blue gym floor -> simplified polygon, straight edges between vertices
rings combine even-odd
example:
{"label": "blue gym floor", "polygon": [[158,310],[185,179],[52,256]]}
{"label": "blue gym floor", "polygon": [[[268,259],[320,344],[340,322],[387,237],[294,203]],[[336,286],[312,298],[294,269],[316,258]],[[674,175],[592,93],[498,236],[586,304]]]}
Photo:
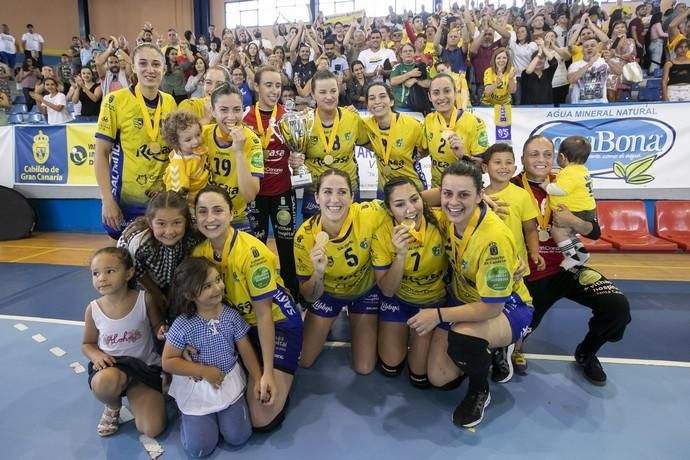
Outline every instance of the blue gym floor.
{"label": "blue gym floor", "polygon": [[[622,343],[606,345],[600,355],[609,358],[604,365],[610,380],[604,388],[587,384],[569,356],[585,332],[589,311],[565,300],[556,305],[526,345],[526,352],[538,355],[529,360],[529,376],[515,378],[508,385],[492,385],[492,402],[481,425],[474,431],[458,429],[449,422],[452,410],[465,393],[466,385],[452,392],[413,389],[405,378],[387,379],[377,374],[357,376],[349,368],[349,347],[327,347],[314,369],[298,371],[287,419],[281,430],[269,435],[254,435],[246,446],[236,450],[222,444],[211,458],[292,459],[447,459],[451,458],[610,459],[687,459],[690,448],[687,431],[690,408],[690,314],[690,282],[620,281],[616,283],[631,301],[633,320]],[[95,295],[87,267],[21,264],[0,264],[0,362],[6,378],[0,380],[0,430],[3,447],[2,459],[73,458],[147,459],[132,421],[122,426],[117,434],[107,439],[96,436],[95,428],[103,407],[89,393],[85,374],[75,374],[68,365],[75,361],[87,364],[80,350],[82,326],[84,307]],[[169,404],[170,427],[158,440],[165,450],[163,459],[186,458],[179,441],[179,425],[173,404]],[[339,319],[331,339],[346,340],[348,333],[346,322]],[[57,345],[68,353],[59,358],[48,351]],[[38,332],[48,339],[41,344],[31,339]],[[21,332],[12,326],[21,322],[29,328]],[[44,322],[37,317],[58,320]]]}

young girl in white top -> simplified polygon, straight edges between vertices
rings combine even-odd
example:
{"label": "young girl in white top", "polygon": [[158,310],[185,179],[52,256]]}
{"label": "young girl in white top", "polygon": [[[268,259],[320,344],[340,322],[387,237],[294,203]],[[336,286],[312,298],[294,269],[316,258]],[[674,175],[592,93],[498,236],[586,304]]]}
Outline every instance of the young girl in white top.
{"label": "young girl in white top", "polygon": [[[163,353],[163,368],[174,376],[168,393],[175,398],[181,413],[181,442],[188,454],[197,458],[209,455],[215,450],[219,440],[219,432],[227,444],[235,446],[243,445],[250,437],[252,430],[248,407],[244,395],[246,388],[246,378],[238,359],[238,351],[244,365],[256,384],[250,397],[260,398],[261,371],[257,357],[247,335],[249,326],[238,312],[222,303],[225,286],[221,275],[212,263],[202,258],[187,258],[176,270],[171,296],[171,310],[178,315],[166,335],[166,342]],[[186,346],[191,346],[196,352],[190,362],[181,357]]]}
{"label": "young girl in white top", "polygon": [[97,251],[91,261],[92,284],[102,296],[89,304],[86,309],[84,336],[82,346],[83,353],[90,361],[88,367],[88,381],[94,396],[106,405],[96,430],[100,436],[107,436],[117,432],[122,396],[127,396],[138,430],[149,437],[155,437],[166,428],[166,416],[161,386],[160,356],[155,352],[154,334],[161,322],[159,314],[146,300],[144,292],[133,289],[134,277],[133,261],[126,249],[107,247]]}
{"label": "young girl in white top", "polygon": [[44,86],[48,93],[47,95],[43,96],[36,94],[32,96],[37,102],[39,104],[42,111],[47,114],[47,122],[52,125],[57,124],[63,124],[73,120],[66,107],[67,101],[66,96],[62,93],[58,91],[58,85],[56,80],[50,77],[44,78]]}

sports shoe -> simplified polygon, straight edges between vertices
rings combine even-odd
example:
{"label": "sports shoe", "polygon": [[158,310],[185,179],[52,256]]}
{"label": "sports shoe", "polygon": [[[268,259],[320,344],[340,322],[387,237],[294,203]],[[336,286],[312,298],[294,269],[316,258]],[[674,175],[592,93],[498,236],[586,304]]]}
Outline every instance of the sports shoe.
{"label": "sports shoe", "polygon": [[491,378],[494,382],[501,383],[507,383],[512,379],[514,371],[511,356],[515,346],[516,345],[512,344],[508,346],[492,350],[492,365]]}
{"label": "sports shoe", "polygon": [[525,356],[522,352],[518,350],[514,350],[511,356],[511,360],[514,368],[514,372],[520,375],[527,375],[527,360]]}
{"label": "sports shoe", "polygon": [[581,345],[578,345],[576,349],[575,356],[576,361],[581,366],[585,376],[589,382],[595,385],[602,386],[606,384],[607,376],[601,364],[596,355],[586,355],[580,352]]}
{"label": "sports shoe", "polygon": [[452,419],[454,424],[461,427],[470,428],[474,427],[480,424],[483,418],[485,409],[490,403],[491,399],[489,389],[478,392],[468,392],[463,401],[455,408]]}

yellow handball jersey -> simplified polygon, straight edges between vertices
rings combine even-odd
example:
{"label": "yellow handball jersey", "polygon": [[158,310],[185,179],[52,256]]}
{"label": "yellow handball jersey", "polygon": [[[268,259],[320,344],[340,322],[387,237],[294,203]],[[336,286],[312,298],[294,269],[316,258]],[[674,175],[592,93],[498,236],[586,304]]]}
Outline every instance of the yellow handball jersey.
{"label": "yellow handball jersey", "polygon": [[195,257],[202,257],[217,265],[225,285],[224,299],[240,312],[250,326],[255,326],[257,322],[252,302],[272,297],[272,317],[275,322],[287,319],[280,307],[293,308],[286,293],[282,278],[277,273],[276,256],[261,241],[249,234],[231,228],[223,249],[220,261],[214,258],[213,250],[210,240],[205,240],[194,248],[191,255]]}
{"label": "yellow handball jersey", "polygon": [[[108,94],[102,102],[95,137],[112,143],[112,151],[110,157],[110,182],[113,195],[125,215],[143,215],[149,199],[146,193],[149,189],[163,189],[163,178],[169,159],[171,149],[167,147],[159,129],[156,139],[151,140],[144,125],[147,121],[144,117],[134,92],[134,87],[120,89]],[[161,105],[160,121],[176,109],[175,100],[168,94],[159,91],[156,102],[145,101],[148,112],[149,120],[153,121],[157,105]]]}
{"label": "yellow handball jersey", "polygon": [[350,110],[337,108],[338,126],[337,133],[332,133],[333,127],[322,127],[326,142],[330,143],[332,134],[336,136],[332,143],[332,150],[329,154],[321,138],[316,121],[312,128],[306,152],[305,164],[311,173],[314,181],[325,171],[330,168],[342,170],[349,175],[353,190],[357,190],[359,181],[357,164],[355,159],[354,150],[355,145],[365,145],[368,141],[368,137],[362,121],[359,114],[351,112]]}
{"label": "yellow handball jersey", "polygon": [[[401,285],[395,295],[402,300],[415,305],[424,306],[437,305],[444,302],[446,295],[446,284],[444,278],[448,268],[448,260],[445,251],[443,237],[438,227],[423,218],[420,229],[413,234],[416,240],[409,244],[408,251],[406,255]],[[373,235],[371,260],[375,270],[388,270],[396,257],[396,251],[392,241],[394,222],[392,218],[387,218]]]}
{"label": "yellow handball jersey", "polygon": [[523,222],[537,218],[537,211],[528,192],[524,189],[513,184],[509,183],[507,187],[496,193],[488,194],[492,198],[509,204],[508,210],[509,212],[508,216],[500,216],[511,231],[516,247],[518,256],[523,260],[528,269],[528,271],[525,276],[529,275],[528,258],[527,250],[523,228]]}
{"label": "yellow handball jersey", "polygon": [[[485,93],[482,97],[481,104],[490,105],[511,105],[511,95],[509,91],[510,77],[509,73],[504,73],[500,79],[499,85],[491,95]],[[496,83],[499,79],[498,75],[494,72],[493,68],[489,67],[485,71],[483,79],[485,87]]]}
{"label": "yellow handball jersey", "polygon": [[428,114],[424,121],[424,131],[423,148],[428,151],[431,157],[432,187],[440,187],[441,174],[446,167],[458,160],[457,156],[453,153],[447,140],[443,135],[443,131],[450,130],[455,131],[463,140],[465,153],[474,156],[480,156],[488,147],[488,136],[485,124],[482,120],[470,112],[456,109],[451,116],[451,123],[447,124],[441,115],[436,112]]}
{"label": "yellow handball jersey", "polygon": [[196,154],[184,155],[174,151],[170,158],[170,161],[165,174],[164,181],[166,190],[172,190],[178,192],[183,188],[187,189],[192,197],[207,185],[209,177],[209,173],[207,167],[207,160],[206,155],[198,155]]}
{"label": "yellow handball jersey", "polygon": [[[205,105],[208,98],[190,98],[182,101],[179,105],[178,109],[184,111],[191,113],[195,115],[201,120],[206,116],[205,109]],[[211,122],[213,123],[215,119],[211,118]]]}
{"label": "yellow handball jersey", "polygon": [[[381,201],[375,200],[370,202],[352,204],[345,222],[339,235],[327,243],[326,250],[328,261],[324,279],[324,289],[326,294],[339,299],[351,300],[360,297],[371,289],[376,284],[370,261],[370,248],[374,233],[388,215],[385,210]],[[298,279],[302,281],[308,280],[313,275],[313,268],[309,254],[315,244],[315,236],[322,230],[320,214],[305,221],[294,236],[294,254]]]}
{"label": "yellow handball jersey", "polygon": [[597,207],[593,194],[593,182],[586,166],[579,164],[569,164],[558,173],[555,179],[555,184],[565,192],[566,196],[549,195],[549,202],[552,210],[558,210],[559,205],[564,205],[572,212],[593,210]]}
{"label": "yellow handball jersey", "polygon": [[462,237],[456,236],[454,224],[448,221],[445,215],[438,214],[439,221],[446,234],[446,249],[452,271],[451,282],[451,292],[456,298],[465,303],[479,302],[496,303],[508,301],[516,293],[524,303],[531,304],[532,300],[523,280],[513,282],[513,275],[519,265],[517,249],[511,232],[502,220],[484,204],[475,210],[479,215],[479,221],[468,242],[463,254],[459,254],[462,243]]}
{"label": "yellow handball jersey", "polygon": [[421,166],[416,159],[416,148],[422,148],[423,134],[422,124],[414,118],[406,114],[393,113],[396,119],[393,143],[386,162],[386,155],[391,129],[380,129],[376,120],[373,116],[363,120],[371,146],[377,160],[378,176],[378,192],[382,193],[384,184],[393,177],[407,177],[414,181],[420,190],[427,189],[427,184]]}
{"label": "yellow handball jersey", "polygon": [[[214,184],[226,190],[231,198],[234,217],[233,221],[247,220],[247,204],[239,192],[236,164],[236,154],[232,148],[232,141],[228,144],[221,140],[220,128],[215,124],[203,126],[202,138],[208,152],[209,183]],[[264,174],[264,166],[263,149],[259,139],[249,127],[243,127],[246,139],[244,147],[244,155],[252,176],[262,179]]]}

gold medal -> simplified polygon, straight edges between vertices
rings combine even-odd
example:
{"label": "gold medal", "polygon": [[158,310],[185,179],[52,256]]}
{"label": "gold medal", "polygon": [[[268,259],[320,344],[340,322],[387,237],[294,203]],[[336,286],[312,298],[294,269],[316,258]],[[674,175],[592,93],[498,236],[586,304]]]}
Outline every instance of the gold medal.
{"label": "gold medal", "polygon": [[153,142],[149,144],[149,151],[155,155],[160,153],[161,151],[161,146],[160,144],[156,142]]}
{"label": "gold medal", "polygon": [[320,232],[316,234],[315,239],[316,246],[323,247],[329,242],[330,238],[328,234],[324,231],[320,231]]}
{"label": "gold medal", "polygon": [[414,229],[415,227],[415,223],[416,223],[414,219],[406,218],[400,224],[406,227],[410,230]]}
{"label": "gold medal", "polygon": [[386,165],[382,168],[382,172],[384,176],[389,176],[392,172],[392,170],[390,166]]}
{"label": "gold medal", "polygon": [[549,240],[551,238],[549,233],[548,231],[541,228],[539,228],[538,231],[538,238],[540,242],[545,242]]}
{"label": "gold medal", "polygon": [[334,161],[334,157],[332,155],[328,154],[324,156],[323,160],[324,164],[328,165],[328,166],[332,165]]}
{"label": "gold medal", "polygon": [[339,127],[340,117],[339,108],[336,113],[330,133],[330,139],[327,139],[325,133],[319,114],[318,109],[315,113],[314,125],[320,140],[324,148],[325,155],[323,160],[326,165],[330,165],[334,163],[334,158],[332,154]]}

